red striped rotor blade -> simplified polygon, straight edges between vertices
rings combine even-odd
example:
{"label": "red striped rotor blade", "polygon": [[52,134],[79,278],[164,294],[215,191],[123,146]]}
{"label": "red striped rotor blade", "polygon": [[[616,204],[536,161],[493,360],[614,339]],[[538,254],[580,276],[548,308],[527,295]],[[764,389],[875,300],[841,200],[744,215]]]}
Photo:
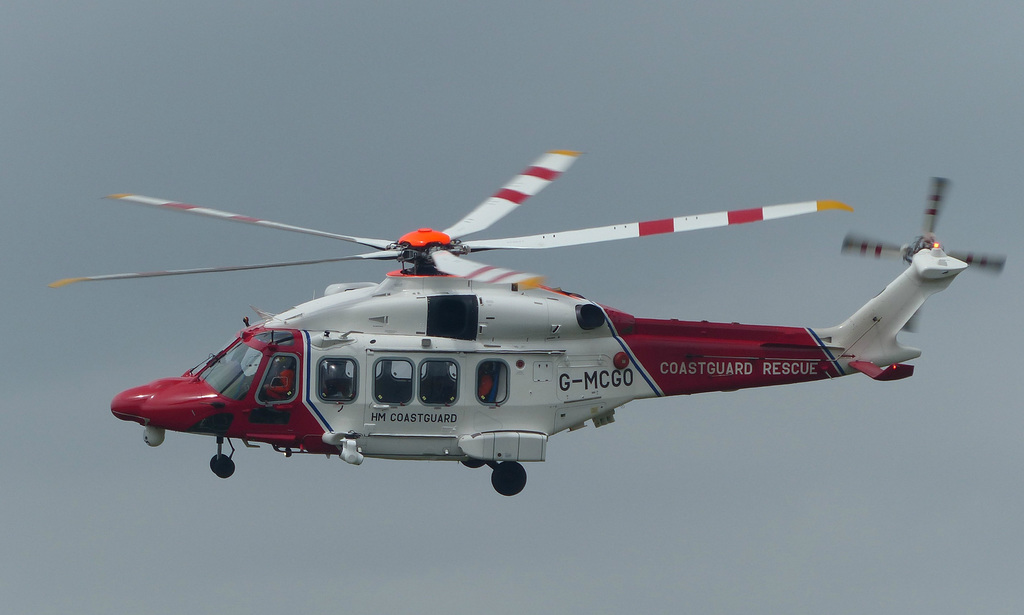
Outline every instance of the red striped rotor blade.
{"label": "red striped rotor blade", "polygon": [[185,275],[264,269],[318,264],[354,260],[391,260],[396,258],[400,255],[400,251],[390,250],[350,256],[321,259],[236,266],[218,267],[131,273],[111,274],[95,276],[88,276],[62,279],[49,284],[50,288],[59,288],[74,283],[90,281],[102,281]]}
{"label": "red striped rotor blade", "polygon": [[877,258],[889,258],[898,259],[903,257],[903,247],[890,243],[863,237],[852,235],[847,235],[842,246],[842,253],[858,255]]}
{"label": "red striped rotor blade", "polygon": [[992,255],[970,252],[949,251],[947,254],[970,265],[973,268],[978,268],[993,273],[1000,273],[1005,265],[1006,259],[1006,255]]}
{"label": "red striped rotor blade", "polygon": [[500,284],[517,284],[522,288],[532,288],[540,285],[544,280],[543,276],[531,273],[486,265],[458,256],[446,251],[434,251],[431,256],[437,269],[449,275],[485,283]]}
{"label": "red striped rotor blade", "polygon": [[522,172],[507,183],[497,192],[474,209],[459,221],[442,232],[453,238],[459,238],[485,229],[513,211],[529,198],[537,194],[570,168],[579,156],[579,152],[564,150],[552,150],[545,153]]}
{"label": "red striped rotor blade", "polygon": [[940,212],[944,196],[949,183],[948,179],[938,177],[934,177],[932,180],[930,195],[925,208],[922,230],[922,235],[926,235],[934,233],[935,228],[938,216]]}
{"label": "red striped rotor blade", "polygon": [[776,219],[834,209],[852,211],[851,207],[837,201],[822,200],[712,213],[614,225],[520,237],[464,242],[472,250],[509,249],[539,249],[579,245],[669,233],[675,233]]}
{"label": "red striped rotor blade", "polygon": [[176,211],[269,228],[335,239],[359,244],[383,250],[393,243],[387,240],[349,236],[265,220],[239,214],[178,202],[132,194],[113,194],[105,198],[145,205],[171,211]]}

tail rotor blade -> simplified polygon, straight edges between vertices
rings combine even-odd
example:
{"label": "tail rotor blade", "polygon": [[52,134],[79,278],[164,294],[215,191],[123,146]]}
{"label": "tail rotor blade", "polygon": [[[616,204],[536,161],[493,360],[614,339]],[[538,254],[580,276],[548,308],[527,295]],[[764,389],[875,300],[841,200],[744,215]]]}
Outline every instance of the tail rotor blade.
{"label": "tail rotor blade", "polygon": [[989,255],[971,252],[948,251],[947,254],[970,265],[973,268],[979,268],[990,273],[997,274],[1001,272],[1006,262],[1006,255]]}
{"label": "tail rotor blade", "polygon": [[844,240],[842,246],[842,253],[849,254],[853,254],[877,258],[886,258],[899,259],[903,257],[903,247],[890,243],[849,234]]}
{"label": "tail rotor blade", "polygon": [[929,199],[925,209],[922,230],[922,234],[926,235],[934,233],[935,228],[938,216],[940,212],[944,194],[949,183],[949,179],[938,177],[933,177]]}

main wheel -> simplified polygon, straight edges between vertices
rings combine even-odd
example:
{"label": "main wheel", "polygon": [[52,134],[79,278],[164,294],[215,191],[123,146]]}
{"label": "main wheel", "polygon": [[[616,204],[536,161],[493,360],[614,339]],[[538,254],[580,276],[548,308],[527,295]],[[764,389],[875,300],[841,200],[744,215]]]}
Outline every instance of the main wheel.
{"label": "main wheel", "polygon": [[210,468],[219,478],[227,478],[231,476],[235,469],[235,464],[231,458],[222,454],[217,454],[212,457],[210,461]]}
{"label": "main wheel", "polygon": [[487,463],[482,460],[471,458],[460,462],[467,467],[472,469],[476,469],[482,467]]}
{"label": "main wheel", "polygon": [[513,461],[500,462],[493,470],[491,477],[492,486],[500,494],[506,496],[513,496],[521,492],[525,487],[527,480],[527,473],[520,463]]}

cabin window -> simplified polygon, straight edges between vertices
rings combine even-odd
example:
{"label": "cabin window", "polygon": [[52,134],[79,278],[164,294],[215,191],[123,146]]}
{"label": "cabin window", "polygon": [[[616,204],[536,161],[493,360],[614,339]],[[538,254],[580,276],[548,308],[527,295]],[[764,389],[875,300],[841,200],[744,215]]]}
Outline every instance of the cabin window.
{"label": "cabin window", "polygon": [[419,399],[424,405],[446,406],[454,404],[458,396],[458,367],[455,362],[448,360],[425,360],[420,364],[419,379]]}
{"label": "cabin window", "polygon": [[375,364],[374,379],[374,398],[376,402],[390,404],[407,404],[412,398],[414,369],[412,363],[403,359],[381,359]]}
{"label": "cabin window", "polygon": [[263,356],[261,352],[243,343],[238,343],[215,362],[206,367],[199,377],[221,394],[231,399],[240,400],[244,399],[250,388],[256,375]]}
{"label": "cabin window", "polygon": [[350,402],[356,398],[356,375],[357,365],[353,359],[343,358],[324,358],[319,365],[319,395],[322,400],[336,402]]}
{"label": "cabin window", "polygon": [[278,354],[271,359],[262,383],[258,397],[260,401],[267,403],[279,403],[292,400],[296,396],[297,390],[297,379],[296,379],[298,360],[295,355]]}
{"label": "cabin window", "polygon": [[504,404],[508,397],[508,365],[502,361],[494,360],[487,360],[480,363],[477,370],[477,400],[481,403],[492,406]]}

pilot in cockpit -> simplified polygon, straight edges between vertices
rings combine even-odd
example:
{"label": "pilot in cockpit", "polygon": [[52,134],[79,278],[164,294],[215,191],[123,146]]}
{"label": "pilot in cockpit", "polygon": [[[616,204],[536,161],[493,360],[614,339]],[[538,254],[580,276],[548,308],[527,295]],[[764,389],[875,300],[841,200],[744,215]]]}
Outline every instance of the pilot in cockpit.
{"label": "pilot in cockpit", "polygon": [[261,397],[269,401],[281,401],[291,398],[295,391],[295,358],[288,356],[277,356],[272,359],[261,392]]}

